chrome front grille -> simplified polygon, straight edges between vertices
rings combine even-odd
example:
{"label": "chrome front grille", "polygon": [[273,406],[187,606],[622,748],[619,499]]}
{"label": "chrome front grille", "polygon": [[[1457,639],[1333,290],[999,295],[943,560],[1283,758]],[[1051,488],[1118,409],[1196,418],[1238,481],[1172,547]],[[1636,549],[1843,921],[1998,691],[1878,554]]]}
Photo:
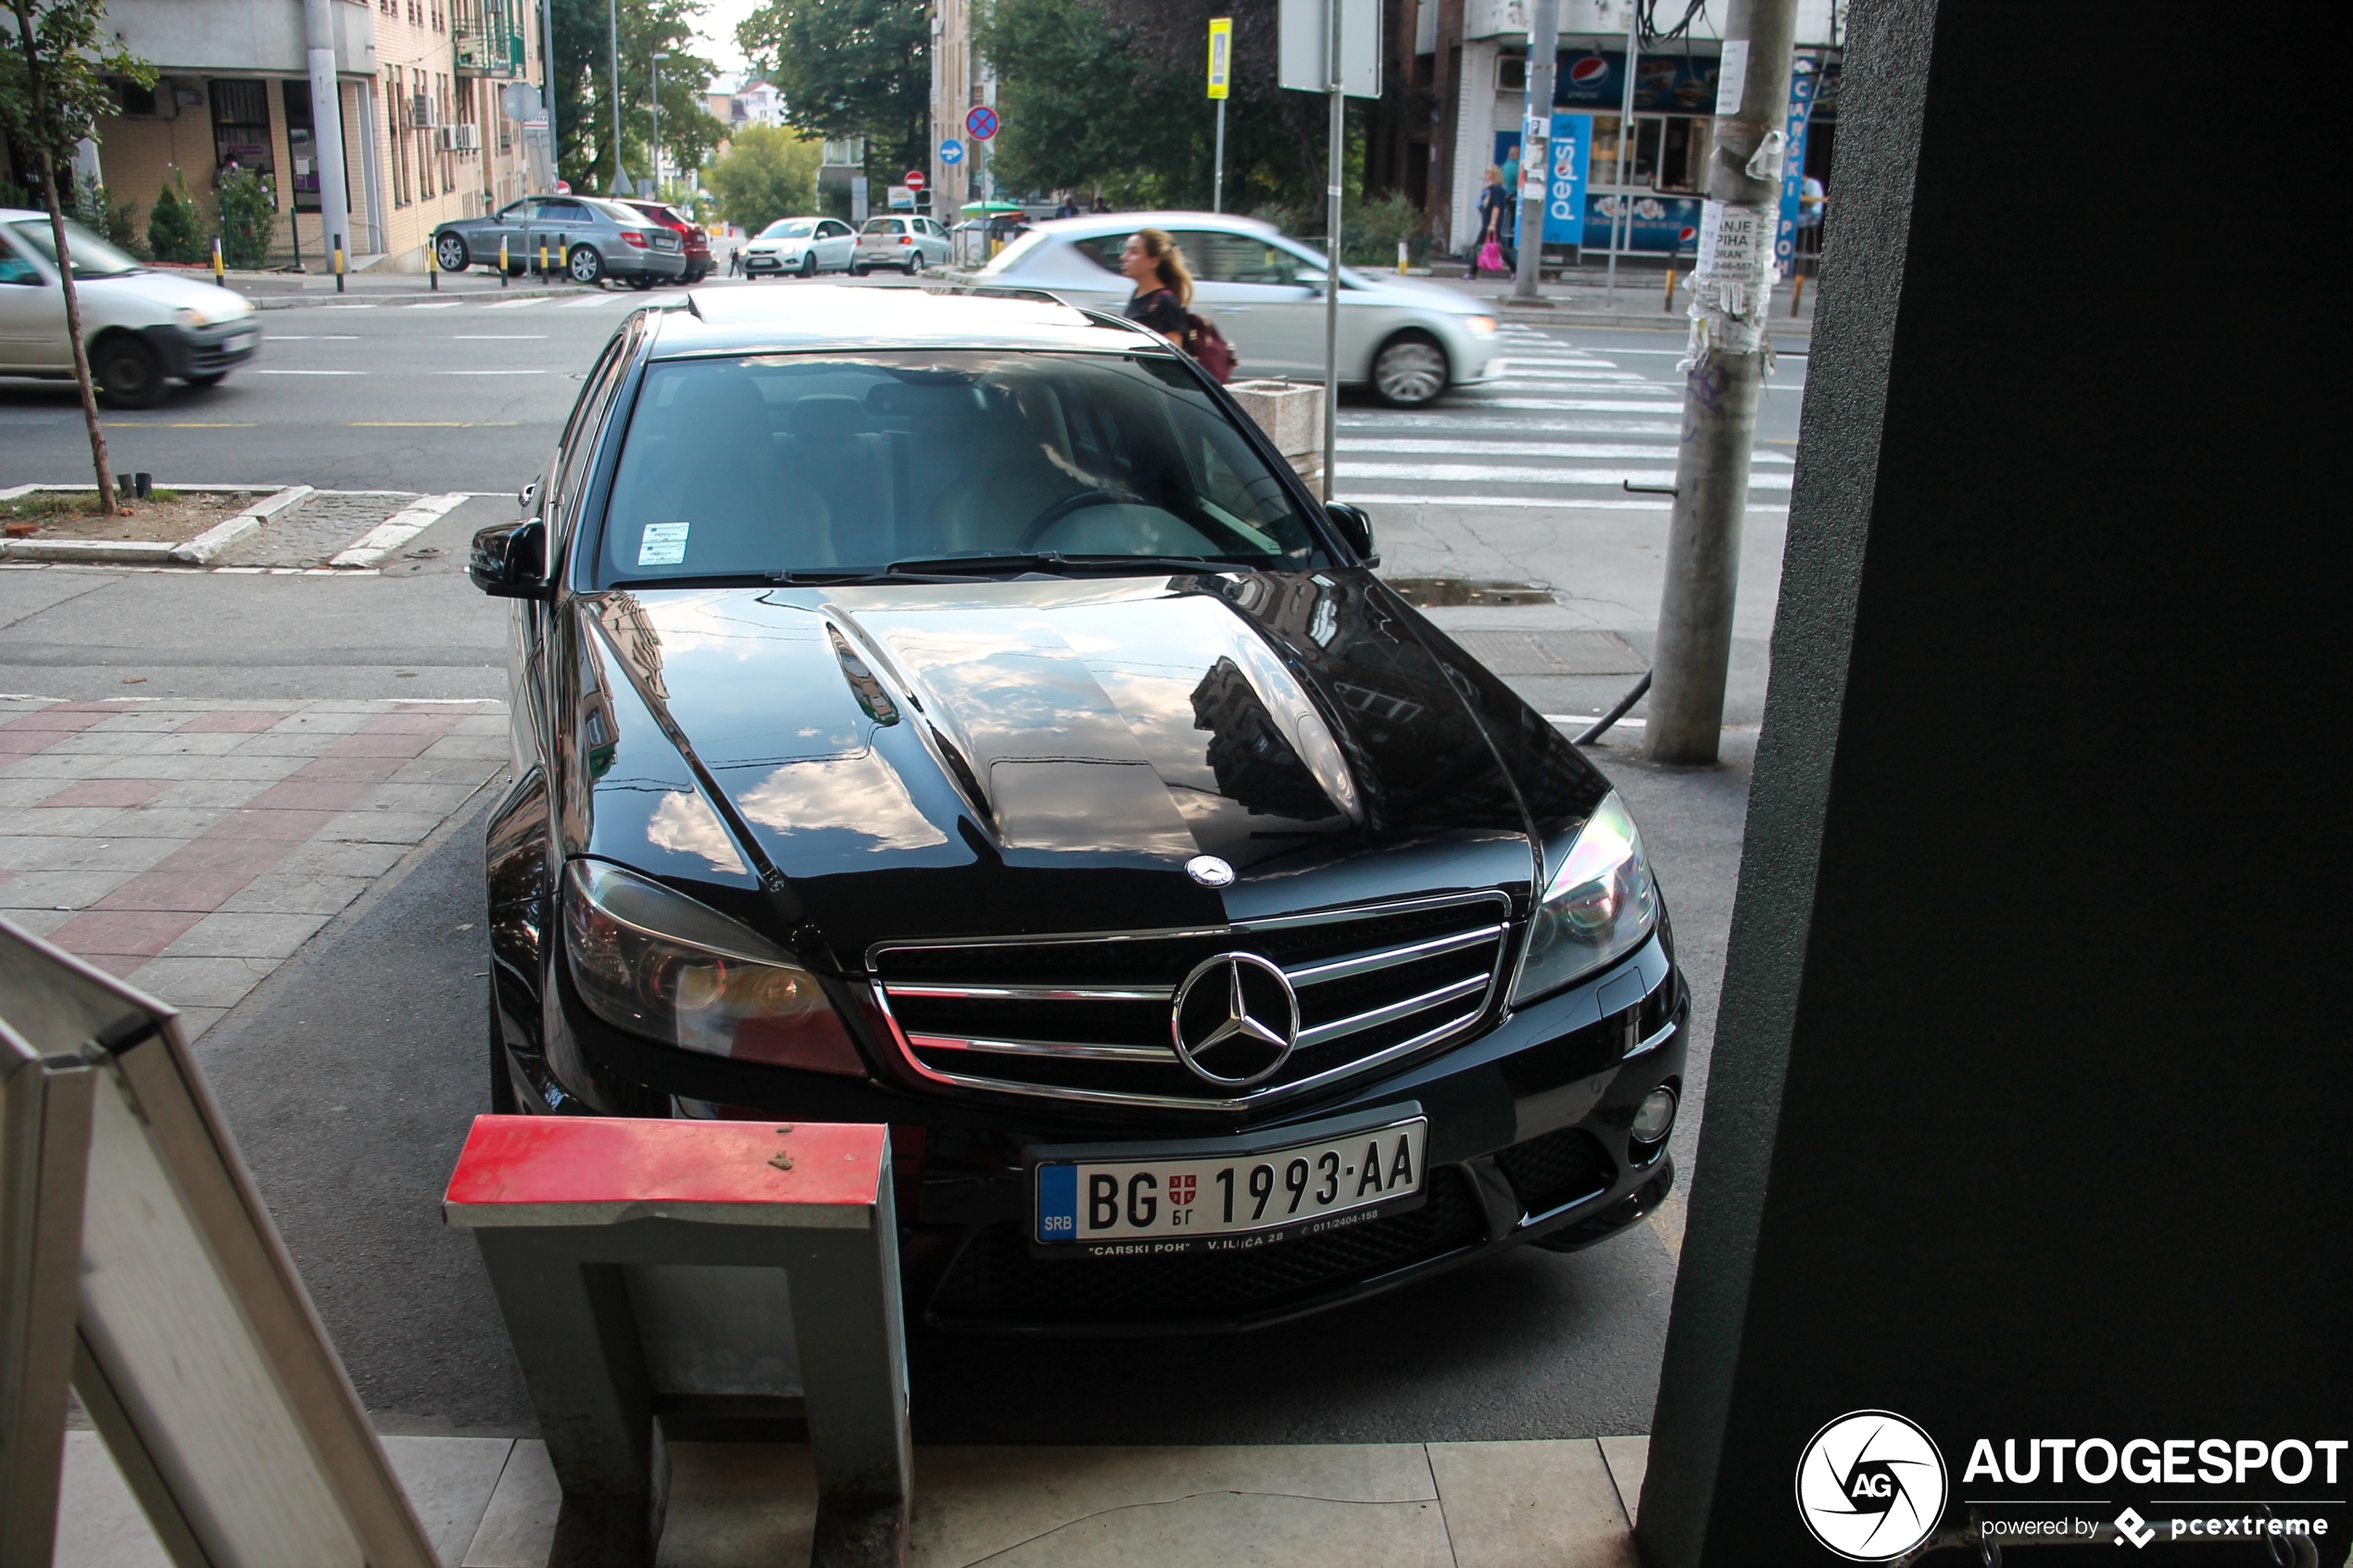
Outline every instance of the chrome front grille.
{"label": "chrome front grille", "polygon": [[[885,943],[870,953],[874,992],[910,1065],[933,1081],[1065,1100],[1200,1109],[1232,1109],[1300,1094],[1427,1049],[1470,1028],[1486,1010],[1504,968],[1510,933],[1508,898],[1501,892],[1427,898],[1208,928],[943,943]],[[1171,1012],[1177,985],[1202,961],[1227,952],[1253,953],[1279,966],[1299,997],[1300,1031],[1295,1049],[1274,1076],[1238,1094],[1204,1081],[1185,1067],[1171,1045]]]}

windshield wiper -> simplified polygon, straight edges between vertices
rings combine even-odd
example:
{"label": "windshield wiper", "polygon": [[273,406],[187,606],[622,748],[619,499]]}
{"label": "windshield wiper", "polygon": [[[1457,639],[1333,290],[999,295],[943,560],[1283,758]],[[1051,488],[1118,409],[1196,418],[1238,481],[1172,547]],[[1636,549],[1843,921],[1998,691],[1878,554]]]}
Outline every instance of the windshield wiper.
{"label": "windshield wiper", "polygon": [[976,572],[1030,571],[1058,573],[1069,571],[1131,569],[1144,571],[1214,572],[1254,570],[1248,566],[1205,558],[1088,554],[1072,555],[1052,551],[912,558],[893,562],[885,570],[895,578],[912,572]]}

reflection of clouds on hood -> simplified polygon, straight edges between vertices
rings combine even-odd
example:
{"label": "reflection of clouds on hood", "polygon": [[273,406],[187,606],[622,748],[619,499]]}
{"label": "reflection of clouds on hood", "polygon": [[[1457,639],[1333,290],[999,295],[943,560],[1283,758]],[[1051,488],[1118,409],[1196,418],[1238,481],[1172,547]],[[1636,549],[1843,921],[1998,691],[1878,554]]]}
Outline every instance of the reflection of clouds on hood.
{"label": "reflection of clouds on hood", "polygon": [[698,795],[682,791],[665,795],[648,821],[647,832],[649,842],[661,849],[701,857],[720,872],[746,875],[747,868],[713,809]]}
{"label": "reflection of clouds on hood", "polygon": [[884,759],[871,750],[855,757],[787,764],[735,797],[748,820],[779,833],[834,830],[853,834],[871,840],[867,847],[874,852],[923,847],[946,843],[946,836],[914,804],[898,775]]}

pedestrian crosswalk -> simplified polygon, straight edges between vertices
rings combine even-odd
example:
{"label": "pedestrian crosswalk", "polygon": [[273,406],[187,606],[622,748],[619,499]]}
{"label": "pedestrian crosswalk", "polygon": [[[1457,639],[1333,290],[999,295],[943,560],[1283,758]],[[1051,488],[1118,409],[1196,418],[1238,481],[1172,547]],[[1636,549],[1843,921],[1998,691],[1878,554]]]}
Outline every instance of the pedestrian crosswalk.
{"label": "pedestrian crosswalk", "polygon": [[[1665,365],[1629,370],[1604,351],[1582,350],[1541,331],[1514,323],[1502,328],[1504,367],[1496,378],[1456,390],[1440,407],[1412,413],[1346,405],[1338,416],[1334,479],[1338,499],[1374,504],[1446,504],[1504,508],[1666,511],[1673,500],[1656,490],[1674,483],[1681,424],[1682,380]],[[1790,452],[1762,449],[1753,452],[1750,510],[1777,510],[1786,506],[1795,461]]]}

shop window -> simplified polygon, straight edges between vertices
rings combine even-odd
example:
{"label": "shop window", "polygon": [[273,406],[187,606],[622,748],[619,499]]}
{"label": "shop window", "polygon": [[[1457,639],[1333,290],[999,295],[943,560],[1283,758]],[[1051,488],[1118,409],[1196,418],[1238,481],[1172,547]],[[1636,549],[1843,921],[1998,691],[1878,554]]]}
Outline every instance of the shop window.
{"label": "shop window", "polygon": [[293,194],[293,209],[297,213],[317,213],[321,208],[321,172],[315,136],[309,84],[307,81],[285,80],[281,83],[291,170],[287,182]]}
{"label": "shop window", "polygon": [[[1624,182],[1628,186],[1677,194],[1705,194],[1707,166],[1713,150],[1713,121],[1705,117],[1636,116]],[[1597,114],[1593,119],[1588,178],[1598,186],[1618,185],[1619,117]]]}
{"label": "shop window", "polygon": [[234,171],[257,172],[274,184],[274,161],[267,82],[259,80],[214,80],[208,83],[215,141],[215,186]]}

